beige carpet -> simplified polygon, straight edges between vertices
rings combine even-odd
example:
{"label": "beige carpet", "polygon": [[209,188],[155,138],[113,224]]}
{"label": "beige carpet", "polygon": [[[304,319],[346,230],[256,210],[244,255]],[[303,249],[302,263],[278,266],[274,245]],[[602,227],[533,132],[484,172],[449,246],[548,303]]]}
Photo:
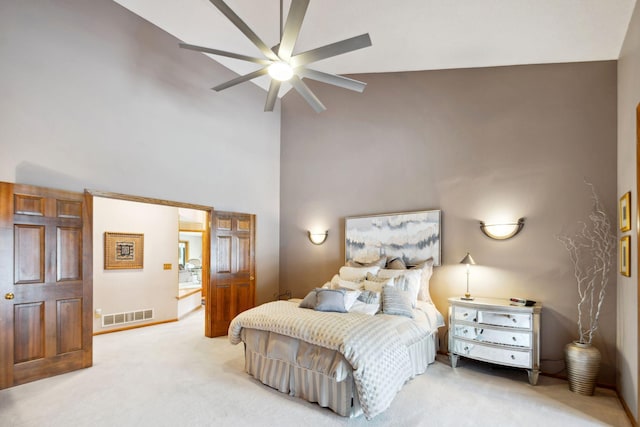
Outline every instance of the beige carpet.
{"label": "beige carpet", "polygon": [[541,375],[538,387],[529,386],[525,371],[498,368],[463,359],[454,371],[442,355],[424,374],[412,380],[402,389],[389,409],[369,422],[362,417],[348,420],[320,407],[280,393],[257,382],[243,372],[243,346],[231,346],[225,338],[208,339],[203,337],[203,314],[201,310],[179,322],[94,337],[94,367],[0,391],[0,426],[318,426],[563,426],[630,425],[614,392],[598,389],[594,397],[579,396],[568,391],[566,382]]}

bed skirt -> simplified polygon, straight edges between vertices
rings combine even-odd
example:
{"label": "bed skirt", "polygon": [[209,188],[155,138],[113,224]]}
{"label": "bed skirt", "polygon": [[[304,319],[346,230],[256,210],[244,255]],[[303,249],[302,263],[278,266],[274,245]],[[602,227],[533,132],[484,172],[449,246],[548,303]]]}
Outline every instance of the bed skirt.
{"label": "bed skirt", "polygon": [[[272,332],[244,328],[241,333],[245,348],[245,371],[264,384],[288,394],[329,408],[341,416],[356,417],[362,414],[351,366],[339,352],[310,344]],[[409,352],[411,359],[412,377],[424,373],[428,365],[434,362],[438,347],[437,330],[430,335],[410,345]]]}

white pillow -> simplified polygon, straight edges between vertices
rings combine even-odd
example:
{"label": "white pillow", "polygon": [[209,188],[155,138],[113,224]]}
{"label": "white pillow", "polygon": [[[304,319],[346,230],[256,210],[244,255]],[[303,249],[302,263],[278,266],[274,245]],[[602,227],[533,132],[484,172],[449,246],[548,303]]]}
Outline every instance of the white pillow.
{"label": "white pillow", "polygon": [[353,291],[346,291],[344,297],[344,305],[346,310],[349,311],[354,304],[357,300],[361,293],[358,289]]}
{"label": "white pillow", "polygon": [[382,269],[377,273],[377,277],[382,278],[394,278],[407,273],[409,271],[416,271],[415,269],[411,270],[403,269],[405,270],[395,269]]}
{"label": "white pillow", "polygon": [[341,279],[354,282],[358,282],[364,280],[368,273],[375,274],[380,270],[379,266],[360,267],[356,267],[342,266],[339,271],[339,275]]}
{"label": "white pillow", "polygon": [[349,312],[357,312],[366,314],[370,315],[374,315],[380,311],[382,298],[380,293],[367,291],[360,292],[360,294]]}
{"label": "white pillow", "polygon": [[339,279],[338,285],[338,289],[353,290],[362,290],[364,289],[364,285],[363,281],[359,282],[353,282],[345,280]]}
{"label": "white pillow", "polygon": [[379,310],[379,304],[368,304],[361,301],[356,300],[352,306],[348,311],[351,313],[360,313],[374,316]]}
{"label": "white pillow", "polygon": [[342,279],[339,275],[335,274],[331,281],[331,289],[359,290],[363,290],[364,289],[362,281],[350,281]]}
{"label": "white pillow", "polygon": [[430,258],[414,267],[422,270],[422,274],[419,294],[418,295],[418,300],[425,301],[432,301],[430,294],[429,284],[433,271],[433,266],[434,262],[433,258]]}
{"label": "white pillow", "polygon": [[407,270],[403,270],[381,269],[378,273],[378,278],[395,278],[394,287],[399,288],[397,289],[408,291],[409,293],[412,306],[415,307],[420,289],[423,270],[416,268]]}
{"label": "white pillow", "polygon": [[383,280],[371,280],[365,279],[363,282],[364,286],[364,290],[376,292],[382,292],[383,287],[386,285],[394,286],[395,282],[395,278],[388,278]]}
{"label": "white pillow", "polygon": [[330,289],[338,289],[338,286],[340,278],[338,274],[335,274],[332,278],[330,282],[331,286],[330,285]]}

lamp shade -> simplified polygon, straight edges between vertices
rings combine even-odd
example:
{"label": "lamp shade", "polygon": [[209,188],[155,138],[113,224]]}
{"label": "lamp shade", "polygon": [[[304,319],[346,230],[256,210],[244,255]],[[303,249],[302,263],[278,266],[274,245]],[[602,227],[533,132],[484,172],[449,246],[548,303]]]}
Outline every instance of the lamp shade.
{"label": "lamp shade", "polygon": [[468,251],[464,258],[459,262],[462,264],[471,265],[475,265],[476,263]]}

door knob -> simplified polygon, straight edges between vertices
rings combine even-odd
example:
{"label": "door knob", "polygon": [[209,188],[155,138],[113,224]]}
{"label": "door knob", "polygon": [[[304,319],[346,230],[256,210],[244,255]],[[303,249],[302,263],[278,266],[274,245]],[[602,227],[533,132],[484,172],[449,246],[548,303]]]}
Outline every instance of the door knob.
{"label": "door knob", "polygon": [[14,299],[15,295],[11,292],[9,292],[5,294],[5,299],[10,300]]}

